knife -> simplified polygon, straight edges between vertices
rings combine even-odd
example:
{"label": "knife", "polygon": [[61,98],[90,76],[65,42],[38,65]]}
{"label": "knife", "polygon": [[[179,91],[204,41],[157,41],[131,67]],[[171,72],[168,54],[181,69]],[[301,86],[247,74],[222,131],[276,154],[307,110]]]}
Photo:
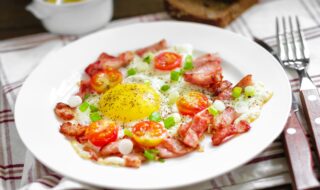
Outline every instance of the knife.
{"label": "knife", "polygon": [[[289,118],[285,126],[283,136],[285,144],[285,148],[287,156],[289,163],[291,177],[294,185],[295,189],[310,189],[315,188],[320,186],[320,184],[317,179],[313,170],[313,166],[312,155],[309,142],[308,141],[305,130],[299,121],[297,116],[299,109],[298,102],[292,92],[292,106]],[[254,41],[265,49],[269,52],[279,61],[277,54],[273,48],[260,39],[254,38]]]}

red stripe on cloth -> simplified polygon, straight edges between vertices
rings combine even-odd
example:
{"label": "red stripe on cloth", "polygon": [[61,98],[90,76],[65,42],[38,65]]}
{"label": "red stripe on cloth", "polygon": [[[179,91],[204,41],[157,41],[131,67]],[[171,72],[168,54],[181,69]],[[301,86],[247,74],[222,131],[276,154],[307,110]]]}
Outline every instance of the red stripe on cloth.
{"label": "red stripe on cloth", "polygon": [[0,176],[5,177],[15,177],[22,176],[23,169],[21,168],[22,169],[10,168],[12,169],[8,170],[1,171],[1,168],[0,171]]}
{"label": "red stripe on cloth", "polygon": [[4,177],[0,176],[0,179],[7,181],[5,180],[19,180],[23,177],[22,176],[10,177]]}
{"label": "red stripe on cloth", "polygon": [[0,114],[9,112],[13,112],[9,109],[4,109],[6,110],[2,110],[1,109]]}
{"label": "red stripe on cloth", "polygon": [[276,154],[267,156],[261,157],[256,158],[248,162],[246,165],[252,164],[264,161],[272,160],[273,159],[285,157],[285,154],[283,153],[280,153]]}
{"label": "red stripe on cloth", "polygon": [[46,180],[45,180],[40,179],[36,181],[46,186],[51,188],[55,186],[57,184],[52,184]]}
{"label": "red stripe on cloth", "polygon": [[13,168],[24,167],[24,164],[12,164],[8,165],[0,165],[0,168],[5,169],[9,168]]}
{"label": "red stripe on cloth", "polygon": [[8,123],[16,121],[13,119],[6,119],[4,120],[0,120],[0,124],[3,123]]}

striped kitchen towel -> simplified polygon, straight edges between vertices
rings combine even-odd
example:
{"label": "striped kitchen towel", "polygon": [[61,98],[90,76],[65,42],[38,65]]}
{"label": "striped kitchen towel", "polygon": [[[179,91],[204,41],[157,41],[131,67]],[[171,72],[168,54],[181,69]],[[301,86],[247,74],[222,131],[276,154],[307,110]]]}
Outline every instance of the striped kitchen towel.
{"label": "striped kitchen towel", "polygon": [[[15,126],[13,113],[16,97],[25,79],[47,53],[53,53],[67,44],[78,38],[73,36],[61,36],[45,33],[8,40],[0,41],[0,190],[31,189],[41,190],[42,189],[95,189],[92,187],[86,187],[85,185],[73,182],[51,171],[36,160],[30,152],[28,152],[18,136]],[[265,41],[272,46],[275,46],[274,25],[275,17],[280,16],[295,15],[299,16],[303,26],[311,52],[311,63],[309,69],[310,74],[319,88],[320,86],[320,54],[316,54],[320,51],[320,2],[317,0],[260,0],[260,3],[252,8],[227,27],[227,29],[247,37],[251,38],[255,36]],[[183,188],[188,190],[199,189],[225,189],[229,190],[236,189],[259,189],[281,185],[290,183],[290,179],[281,139],[277,139],[260,154],[248,163],[226,174],[211,180]],[[133,23],[166,20],[170,19],[166,13],[153,14],[113,21],[106,28],[114,27]],[[288,72],[293,91],[298,93],[299,81],[294,72]]]}

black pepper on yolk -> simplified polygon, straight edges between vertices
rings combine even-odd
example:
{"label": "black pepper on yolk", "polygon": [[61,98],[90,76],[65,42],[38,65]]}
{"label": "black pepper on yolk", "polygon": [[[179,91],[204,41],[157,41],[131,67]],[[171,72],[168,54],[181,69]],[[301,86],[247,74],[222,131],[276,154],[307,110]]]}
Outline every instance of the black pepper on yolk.
{"label": "black pepper on yolk", "polygon": [[128,122],[146,118],[153,112],[159,110],[160,106],[160,96],[151,86],[143,84],[120,84],[105,92],[101,97],[99,102],[99,106],[102,113],[107,117],[113,120],[125,122]]}

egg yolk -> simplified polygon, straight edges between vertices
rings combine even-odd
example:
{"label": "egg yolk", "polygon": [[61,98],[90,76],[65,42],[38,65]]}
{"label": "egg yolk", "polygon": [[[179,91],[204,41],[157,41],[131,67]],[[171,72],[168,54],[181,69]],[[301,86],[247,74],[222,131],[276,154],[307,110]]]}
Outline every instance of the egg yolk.
{"label": "egg yolk", "polygon": [[151,87],[147,85],[143,84],[120,84],[105,92],[101,97],[99,102],[99,106],[101,111],[105,116],[109,118],[117,121],[128,122],[137,120],[145,118],[149,116],[153,112],[159,110],[160,106],[160,97],[158,93]]}

